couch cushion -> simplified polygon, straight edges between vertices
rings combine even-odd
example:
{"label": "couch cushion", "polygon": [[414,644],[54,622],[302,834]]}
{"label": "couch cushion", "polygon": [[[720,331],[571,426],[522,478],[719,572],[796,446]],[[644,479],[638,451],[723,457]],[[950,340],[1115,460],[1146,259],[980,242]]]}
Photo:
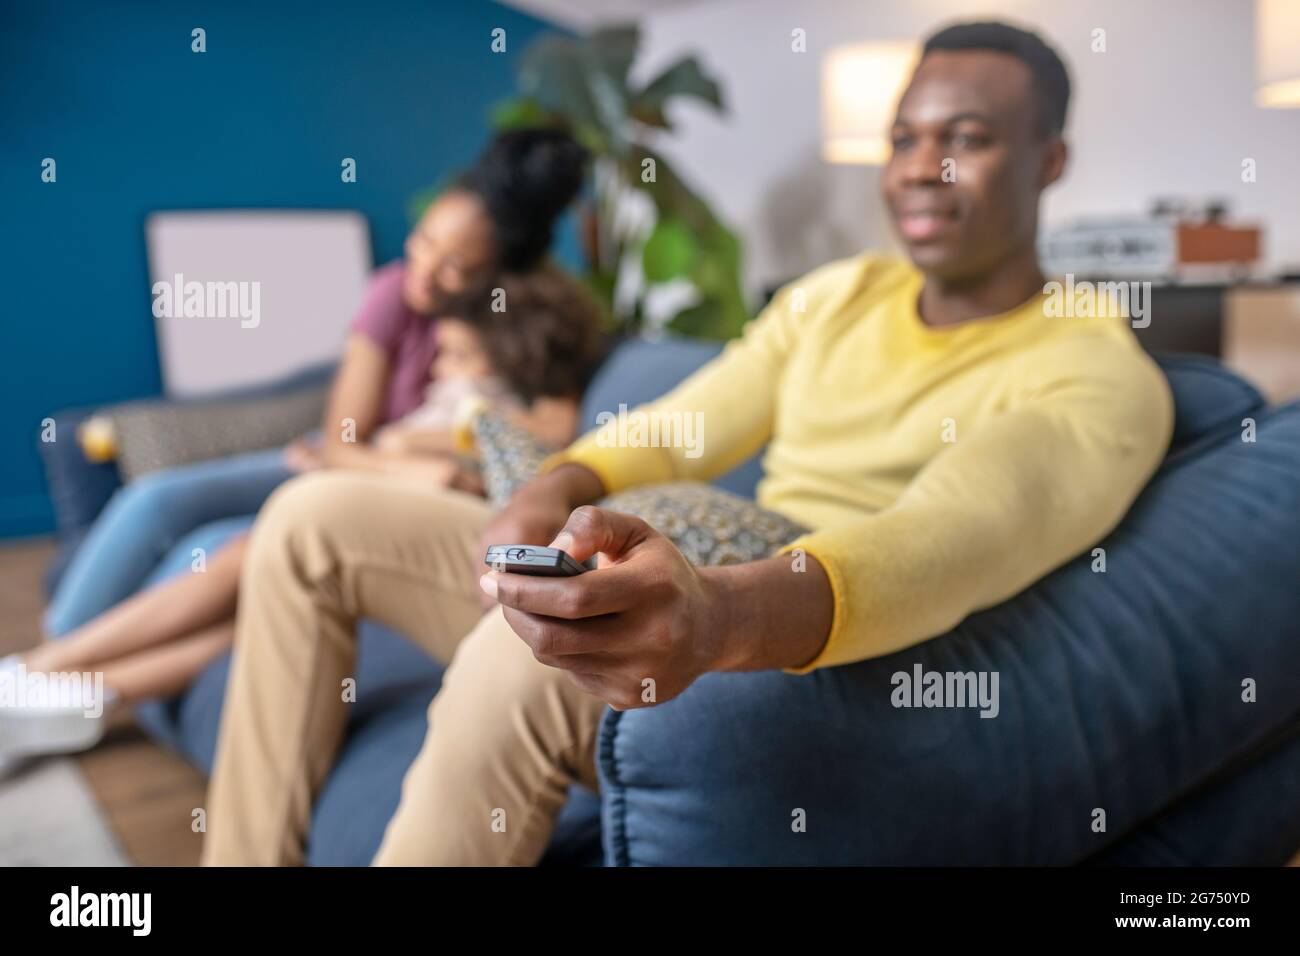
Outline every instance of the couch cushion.
{"label": "couch cushion", "polygon": [[[607,861],[616,864],[1068,864],[1100,852],[1294,719],[1300,697],[1300,547],[1300,405],[1260,416],[1256,443],[1244,443],[1235,431],[1187,450],[1151,483],[1120,527],[1105,540],[1106,572],[1096,574],[1086,553],[1007,603],[971,616],[950,634],[885,658],[794,676],[776,672],[707,675],[674,701],[650,709],[606,713],[599,748]],[[971,709],[904,709],[891,706],[892,674],[922,671],[998,673],[1000,714],[987,720]],[[799,809],[806,813],[807,832],[794,832],[790,820]],[[1243,702],[1242,684],[1257,681],[1257,701]],[[1106,811],[1105,832],[1093,830],[1095,809]]]}
{"label": "couch cushion", "polygon": [[1245,380],[1214,360],[1203,356],[1173,353],[1165,353],[1155,356],[1170,385],[1175,405],[1175,420],[1170,452],[1175,452],[1203,437],[1227,428],[1240,428],[1242,417],[1260,414],[1266,406],[1261,394]]}
{"label": "couch cushion", "polygon": [[1283,866],[1300,850],[1300,728],[1300,713],[1293,721],[1245,760],[1233,761],[1216,772],[1209,781],[1086,862],[1094,866]]}

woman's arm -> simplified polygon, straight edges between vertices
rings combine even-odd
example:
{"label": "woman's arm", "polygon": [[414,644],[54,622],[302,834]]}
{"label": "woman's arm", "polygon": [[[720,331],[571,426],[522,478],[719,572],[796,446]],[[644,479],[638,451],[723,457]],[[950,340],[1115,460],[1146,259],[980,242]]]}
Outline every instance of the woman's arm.
{"label": "woman's arm", "polygon": [[454,455],[459,449],[455,434],[447,429],[413,427],[408,428],[397,425],[383,429],[376,439],[375,445],[380,452],[391,457]]}
{"label": "woman's arm", "polygon": [[[382,406],[389,369],[388,359],[382,350],[367,337],[354,334],[349,338],[343,359],[333,382],[323,425],[321,460],[325,467],[356,469],[417,476],[429,475],[428,454],[455,450],[449,434],[421,432],[415,442],[419,447],[410,447],[401,452],[390,452],[372,447],[367,443],[382,422]],[[510,419],[548,444],[558,448],[572,440],[577,430],[579,412],[577,400],[569,398],[538,398],[527,411],[510,414]]]}
{"label": "woman's arm", "polygon": [[[551,448],[564,447],[576,437],[579,415],[578,400],[571,398],[540,397],[528,409],[506,411],[502,416],[515,425],[524,429]],[[390,460],[435,455],[452,455],[465,450],[459,439],[457,430],[413,427],[405,428],[399,425],[382,430],[376,441],[377,450]]]}
{"label": "woman's arm", "polygon": [[321,454],[323,464],[328,467],[389,471],[388,458],[368,445],[368,441],[382,421],[384,395],[390,370],[388,359],[381,348],[364,335],[354,334],[349,337],[342,362],[333,382],[324,418]]}

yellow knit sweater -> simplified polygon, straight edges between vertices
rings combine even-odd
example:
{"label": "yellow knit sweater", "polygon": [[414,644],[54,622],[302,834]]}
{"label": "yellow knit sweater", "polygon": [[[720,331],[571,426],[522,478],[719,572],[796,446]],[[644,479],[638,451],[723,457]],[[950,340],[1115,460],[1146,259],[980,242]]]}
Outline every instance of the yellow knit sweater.
{"label": "yellow knit sweater", "polygon": [[973,611],[1000,603],[1095,543],[1117,524],[1165,454],[1174,414],[1167,384],[1122,318],[1058,318],[1045,314],[1041,295],[1006,313],[940,329],[923,324],[915,307],[924,277],[908,262],[870,254],[829,264],[784,288],[721,356],[660,399],[626,417],[659,423],[658,442],[652,429],[594,430],[548,463],[575,461],[592,468],[610,492],[649,482],[714,479],[767,445],[758,503],[815,530],[788,546],[814,556],[828,572],[835,603],[831,634],[819,655],[793,674],[894,652],[949,630]]}

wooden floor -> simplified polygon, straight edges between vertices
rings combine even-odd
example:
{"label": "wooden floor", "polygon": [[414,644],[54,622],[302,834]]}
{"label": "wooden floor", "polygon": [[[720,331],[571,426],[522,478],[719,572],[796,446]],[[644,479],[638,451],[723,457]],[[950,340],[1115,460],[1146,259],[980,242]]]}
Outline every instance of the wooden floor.
{"label": "wooden floor", "polygon": [[[203,806],[206,784],[205,777],[179,757],[148,738],[124,713],[98,748],[77,758],[79,766],[100,802],[119,841],[131,862],[143,866],[191,866],[198,862],[202,836],[192,831],[193,810]],[[0,656],[35,645],[41,638],[39,622],[43,606],[43,592],[39,580],[54,548],[47,541],[0,546]],[[1300,853],[1290,863],[1300,867]]]}
{"label": "wooden floor", "polygon": [[[122,848],[133,863],[144,866],[190,866],[198,863],[202,835],[191,831],[192,811],[203,806],[207,779],[186,762],[144,735],[127,713],[115,721],[101,746],[76,758],[80,768],[105,811]],[[39,623],[45,597],[39,579],[54,549],[47,540],[0,547],[0,656],[35,645],[41,638]]]}

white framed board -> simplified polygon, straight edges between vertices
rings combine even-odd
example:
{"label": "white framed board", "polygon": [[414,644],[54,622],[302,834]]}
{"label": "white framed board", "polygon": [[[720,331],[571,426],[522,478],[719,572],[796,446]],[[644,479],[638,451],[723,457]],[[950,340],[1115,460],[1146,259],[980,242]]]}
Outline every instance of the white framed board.
{"label": "white framed board", "polygon": [[227,389],[267,383],[308,366],[341,357],[347,329],[361,302],[373,266],[367,220],[357,211],[257,210],[195,210],[154,212],[146,221],[150,290],[164,389],[168,396],[199,396]]}

